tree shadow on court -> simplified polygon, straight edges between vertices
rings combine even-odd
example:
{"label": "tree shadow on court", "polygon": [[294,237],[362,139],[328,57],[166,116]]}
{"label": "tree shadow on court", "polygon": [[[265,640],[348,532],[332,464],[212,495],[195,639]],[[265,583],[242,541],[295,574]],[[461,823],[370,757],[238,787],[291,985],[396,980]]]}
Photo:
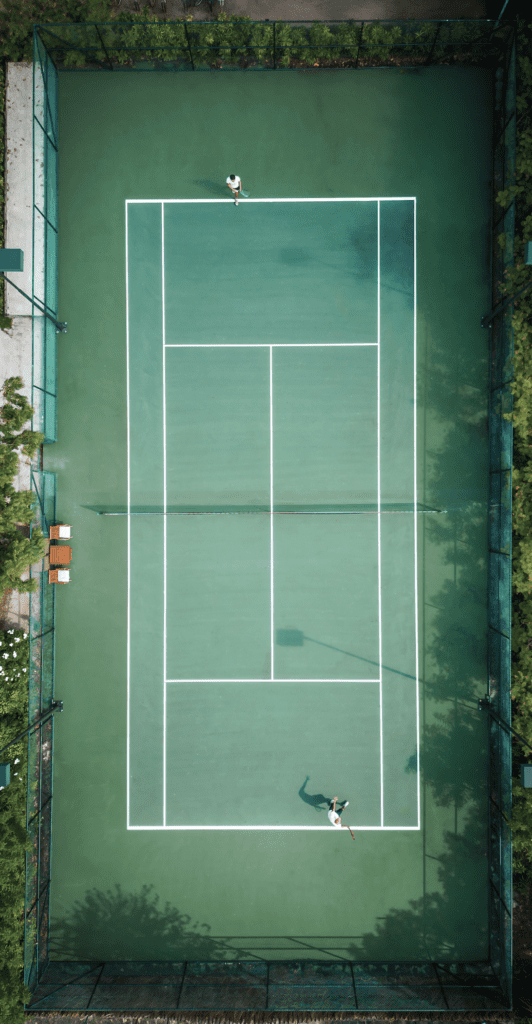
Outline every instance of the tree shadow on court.
{"label": "tree shadow on court", "polygon": [[53,959],[100,960],[105,950],[104,959],[112,961],[146,959],[146,949],[153,960],[222,960],[228,958],[228,949],[222,941],[209,937],[210,925],[194,921],[190,916],[182,913],[168,902],[159,907],[159,898],[150,885],[144,885],[138,893],[125,893],[117,883],[112,890],[100,891],[95,888],[87,892],[83,901],[76,901],[68,915],[52,921],[50,929],[50,952]]}
{"label": "tree shadow on court", "polygon": [[[437,883],[427,887],[420,898],[409,900],[407,907],[393,908],[382,918],[377,920],[375,927],[349,946],[348,953],[352,960],[385,961],[395,960],[400,961],[415,960],[437,962],[469,959],[481,961],[487,958],[489,948],[487,914],[483,899],[488,883],[485,827],[476,807],[471,804],[459,835],[447,830],[443,836],[443,844],[439,853],[424,852],[430,863],[430,875],[433,880],[436,872]],[[479,951],[476,956],[464,957],[463,953],[466,948]]]}
{"label": "tree shadow on court", "polygon": [[[443,515],[418,515],[420,566],[420,759],[422,805],[428,812],[422,819],[422,881],[418,895],[401,906],[393,907],[350,947],[349,954],[354,960],[488,960],[490,946],[489,927],[488,826],[488,721],[478,709],[478,698],[486,693],[488,673],[487,624],[488,576],[488,438],[487,339],[470,338],[471,325],[454,323],[449,336],[439,340],[420,315],[418,349],[418,436],[419,500],[427,506],[447,510]],[[445,323],[443,307],[436,314]],[[404,768],[412,771],[413,758]]]}
{"label": "tree shadow on court", "polygon": [[[435,327],[421,314],[419,318],[418,345],[418,465],[422,474],[420,499],[428,506],[446,510],[442,515],[419,516],[422,563],[420,605],[423,616],[421,661],[425,700],[431,703],[430,715],[438,705],[452,703],[451,715],[456,723],[456,733],[448,733],[450,748],[461,754],[459,747],[469,720],[474,734],[478,732],[477,699],[485,694],[487,675],[488,524],[488,339],[479,326],[480,316],[474,325],[455,314],[455,323],[446,309],[447,295],[443,287],[432,302]],[[474,243],[479,251],[489,253],[489,237],[480,229]],[[471,306],[462,286],[454,305],[458,310],[461,298],[466,310]]]}
{"label": "tree shadow on court", "polygon": [[[478,673],[484,654],[482,637],[457,614],[454,603],[457,591],[444,586],[439,593],[440,613],[432,623],[430,650],[434,663],[431,671],[421,682],[421,758],[422,810],[425,806],[429,812],[421,821],[423,847],[420,864],[422,871],[422,895],[408,901],[408,906],[393,908],[348,949],[353,960],[487,960],[489,947],[488,922],[488,750],[487,723],[479,719],[476,691],[486,682]],[[476,604],[475,587],[472,594],[466,582],[458,612]],[[414,755],[405,765],[406,773],[414,769]],[[464,661],[471,663],[470,672],[463,672]]]}

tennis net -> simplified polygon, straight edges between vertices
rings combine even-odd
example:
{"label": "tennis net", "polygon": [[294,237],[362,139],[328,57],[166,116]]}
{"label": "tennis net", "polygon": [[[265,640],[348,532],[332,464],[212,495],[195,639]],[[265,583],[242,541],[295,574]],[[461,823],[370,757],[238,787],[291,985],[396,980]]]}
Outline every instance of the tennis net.
{"label": "tennis net", "polygon": [[394,503],[334,504],[274,504],[220,505],[130,505],[111,505],[103,506],[91,505],[86,507],[100,515],[116,516],[133,515],[227,515],[243,514],[247,515],[294,514],[306,515],[319,514],[339,515],[384,514],[444,514],[446,509],[433,508],[421,504],[396,502]]}

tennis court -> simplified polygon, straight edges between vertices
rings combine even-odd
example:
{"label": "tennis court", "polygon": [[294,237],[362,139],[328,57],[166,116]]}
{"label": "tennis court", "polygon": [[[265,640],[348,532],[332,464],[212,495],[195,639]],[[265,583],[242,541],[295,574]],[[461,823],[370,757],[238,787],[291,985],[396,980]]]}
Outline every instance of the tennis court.
{"label": "tennis court", "polygon": [[[486,685],[487,357],[479,316],[489,307],[488,256],[491,83],[487,71],[437,68],[412,73],[249,75],[148,76],[60,75],[60,303],[68,312],[68,335],[58,338],[58,442],[45,450],[45,468],[57,472],[59,518],[73,525],[72,584],[57,589],[56,690],[66,709],[55,730],[51,950],[55,960],[286,959],[482,959],[487,951],[487,875],[482,823],[487,799],[485,727],[474,711]],[[327,822],[327,799],[350,800],[342,820],[353,827],[357,842]],[[251,194],[236,209],[223,182],[235,170]]]}
{"label": "tennis court", "polygon": [[[129,387],[129,687],[129,820],[132,827],[330,828],[298,794],[312,749],[312,775],[327,792],[363,790],[350,817],[360,827],[419,827],[417,774],[400,771],[417,748],[415,401],[415,202],[411,199],[388,201],[248,201],[238,211],[230,201],[127,203],[127,264]],[[220,805],[218,787],[222,777],[232,801]],[[204,297],[203,279],[213,283]]]}

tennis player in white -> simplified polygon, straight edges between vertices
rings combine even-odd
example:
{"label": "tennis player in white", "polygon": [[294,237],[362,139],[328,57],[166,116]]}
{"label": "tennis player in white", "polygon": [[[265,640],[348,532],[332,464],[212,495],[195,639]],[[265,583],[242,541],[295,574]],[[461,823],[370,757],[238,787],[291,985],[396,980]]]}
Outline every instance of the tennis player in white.
{"label": "tennis player in white", "polygon": [[349,802],[346,800],[338,811],[336,811],[336,805],[339,797],[334,797],[330,805],[328,813],[328,817],[332,825],[338,828],[349,828],[353,840],[355,840],[355,836],[352,830],[349,826],[344,826],[342,825],[340,816],[345,808],[347,807]]}
{"label": "tennis player in white", "polygon": [[238,205],[238,195],[242,187],[241,179],[237,175],[231,174],[226,178],[226,183],[233,193],[235,200],[235,205]]}

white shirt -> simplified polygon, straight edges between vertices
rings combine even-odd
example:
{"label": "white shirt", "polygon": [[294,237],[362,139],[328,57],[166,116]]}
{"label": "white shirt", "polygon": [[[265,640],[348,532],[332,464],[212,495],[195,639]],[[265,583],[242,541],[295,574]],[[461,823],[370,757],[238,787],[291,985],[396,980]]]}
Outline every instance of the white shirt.
{"label": "white shirt", "polygon": [[336,818],[339,818],[338,811],[328,810],[328,817],[331,823],[336,827],[342,827],[341,822],[341,818],[337,823]]}
{"label": "white shirt", "polygon": [[241,184],[241,179],[235,175],[234,181],[228,176],[226,180],[226,184],[228,184],[231,188],[235,189],[240,190]]}

